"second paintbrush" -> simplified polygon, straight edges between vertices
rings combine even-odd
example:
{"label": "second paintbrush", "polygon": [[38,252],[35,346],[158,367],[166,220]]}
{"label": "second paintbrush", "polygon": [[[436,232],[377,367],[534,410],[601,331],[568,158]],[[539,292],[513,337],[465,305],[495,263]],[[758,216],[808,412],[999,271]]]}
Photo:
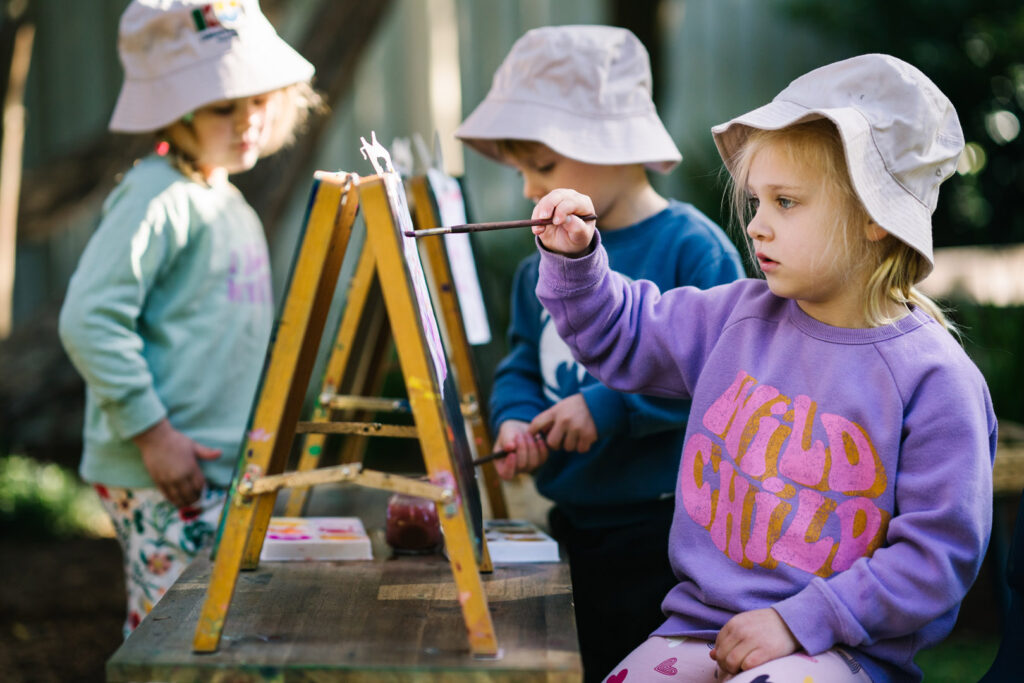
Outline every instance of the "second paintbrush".
{"label": "second paintbrush", "polygon": [[[465,233],[536,226],[550,223],[550,218],[536,219],[496,222],[465,224],[412,231],[404,231],[404,235],[408,237],[420,237],[445,234]],[[592,214],[580,217],[583,221],[597,220],[597,215]]]}

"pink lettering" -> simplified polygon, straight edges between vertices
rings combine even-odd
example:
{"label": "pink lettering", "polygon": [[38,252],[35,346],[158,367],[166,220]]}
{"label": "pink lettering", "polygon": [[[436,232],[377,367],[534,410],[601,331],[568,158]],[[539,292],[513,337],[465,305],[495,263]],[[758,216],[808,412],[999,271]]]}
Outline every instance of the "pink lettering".
{"label": "pink lettering", "polygon": [[840,540],[837,551],[832,562],[832,571],[842,571],[848,568],[860,557],[870,557],[874,550],[881,545],[883,538],[883,513],[870,499],[859,497],[844,501],[836,508],[835,513],[840,522]]}
{"label": "pink lettering", "polygon": [[723,437],[729,428],[732,419],[756,381],[741,370],[737,375],[733,383],[708,409],[705,413],[702,420],[704,427],[717,436]]}
{"label": "pink lettering", "polygon": [[811,573],[818,573],[824,566],[831,552],[834,543],[831,537],[819,539],[821,530],[828,515],[835,506],[835,502],[810,489],[801,489],[798,494],[798,503],[797,508],[788,527],[771,549],[771,556],[778,561]]}
{"label": "pink lettering", "polygon": [[[757,422],[758,426],[752,440],[739,461],[740,468],[747,474],[752,477],[760,479],[766,474],[767,468],[766,462],[770,451],[773,454],[778,453],[780,447],[777,442],[786,437],[790,430],[777,420],[769,417],[761,417]],[[782,401],[773,401],[768,407],[770,414],[780,415],[786,412],[786,404]]]}
{"label": "pink lettering", "polygon": [[742,533],[748,521],[750,504],[747,500],[747,494],[750,488],[749,482],[742,476],[737,474],[728,460],[722,460],[719,469],[720,481],[714,518],[710,531],[711,538],[715,545],[737,563],[743,563],[743,542]]}
{"label": "pink lettering", "polygon": [[870,439],[860,426],[838,415],[823,413],[821,419],[828,439],[831,458],[828,482],[830,489],[850,495],[862,495],[875,498],[886,488],[886,474]]}
{"label": "pink lettering", "polygon": [[713,444],[709,438],[702,434],[693,434],[684,446],[679,477],[679,496],[688,514],[694,522],[705,528],[712,522],[712,503],[711,486],[703,481],[703,468],[710,464],[712,455],[719,447]]}
{"label": "pink lettering", "polygon": [[794,401],[794,417],[793,430],[780,460],[778,468],[779,474],[787,477],[800,484],[820,488],[826,470],[826,451],[821,441],[812,441],[812,428],[816,405],[808,396],[798,395]]}
{"label": "pink lettering", "polygon": [[764,491],[755,493],[755,514],[752,525],[750,537],[745,548],[745,555],[751,562],[759,564],[765,563],[769,558],[769,550],[779,537],[783,520],[791,508],[789,504],[785,503],[777,496]]}

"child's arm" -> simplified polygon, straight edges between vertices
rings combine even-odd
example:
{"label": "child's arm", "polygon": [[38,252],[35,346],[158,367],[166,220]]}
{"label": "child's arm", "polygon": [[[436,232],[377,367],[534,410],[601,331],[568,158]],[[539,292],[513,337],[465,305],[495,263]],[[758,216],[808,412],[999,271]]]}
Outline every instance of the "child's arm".
{"label": "child's arm", "polygon": [[746,288],[726,287],[704,291],[691,287],[680,287],[661,292],[654,283],[643,280],[629,281],[609,268],[607,255],[594,228],[583,223],[576,214],[592,212],[590,199],[571,190],[555,190],[540,201],[534,215],[552,217],[553,224],[533,228],[543,246],[536,295],[551,315],[558,333],[589,372],[611,390],[668,398],[689,398],[706,359],[731,317],[742,308]]}

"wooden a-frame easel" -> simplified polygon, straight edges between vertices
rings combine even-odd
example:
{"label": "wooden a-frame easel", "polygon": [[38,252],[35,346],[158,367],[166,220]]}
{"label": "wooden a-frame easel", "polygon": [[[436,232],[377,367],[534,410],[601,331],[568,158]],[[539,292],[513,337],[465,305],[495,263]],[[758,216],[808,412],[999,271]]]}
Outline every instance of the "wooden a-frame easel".
{"label": "wooden a-frame easel", "polygon": [[[394,171],[363,178],[349,174],[320,174],[314,184],[307,220],[279,320],[276,325],[242,455],[225,506],[210,582],[194,634],[193,648],[197,653],[217,650],[240,570],[256,568],[279,489],[337,480],[434,499],[473,656],[496,657],[499,651],[478,565],[486,561],[486,542],[471,516],[468,495],[475,495],[472,469],[462,423],[454,424],[451,402],[445,403],[444,357],[424,320],[423,302],[404,250],[394,198],[403,191]],[[368,246],[376,271],[389,274],[379,281],[406,385],[415,426],[317,421],[299,423],[299,416],[358,206],[362,206]],[[304,472],[284,472],[294,434],[304,432],[359,434],[418,438],[430,482],[365,469],[358,463]]]}
{"label": "wooden a-frame easel", "polygon": [[[346,419],[365,420],[371,412],[409,412],[408,402],[378,397],[387,367],[385,360],[391,342],[390,331],[378,305],[380,293],[376,263],[367,241],[363,247],[348,288],[346,302],[313,411],[312,421],[327,421],[340,412]],[[478,378],[457,295],[448,255],[444,246],[444,237],[423,239],[421,252],[426,260],[426,274],[435,295],[452,368],[459,391],[461,410],[471,431],[474,455],[484,455],[491,452],[493,442],[479,402],[480,394]],[[408,180],[409,194],[417,230],[440,226],[436,202],[427,177],[421,174]],[[501,482],[492,462],[481,466],[492,518],[508,518],[508,509]],[[296,470],[308,471],[318,467],[325,449],[326,433],[311,432],[304,435]],[[367,438],[353,433],[342,443],[339,461],[344,464],[361,461]],[[309,486],[290,488],[284,511],[285,516],[302,516],[308,498]],[[354,349],[362,350],[362,358],[352,359]],[[489,557],[480,568],[489,572]]]}

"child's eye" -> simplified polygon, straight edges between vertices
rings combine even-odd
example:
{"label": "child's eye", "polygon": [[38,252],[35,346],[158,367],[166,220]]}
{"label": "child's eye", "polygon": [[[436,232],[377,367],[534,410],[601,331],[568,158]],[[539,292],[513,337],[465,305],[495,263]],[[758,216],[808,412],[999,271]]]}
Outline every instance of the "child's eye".
{"label": "child's eye", "polygon": [[227,104],[210,106],[206,108],[207,111],[216,116],[229,116],[233,114],[235,109],[234,103],[229,103]]}
{"label": "child's eye", "polygon": [[783,209],[789,209],[795,206],[796,202],[794,200],[784,197],[779,197],[777,200],[779,207]]}
{"label": "child's eye", "polygon": [[549,163],[536,166],[536,171],[539,173],[548,173],[552,171],[555,167],[554,161]]}
{"label": "child's eye", "polygon": [[758,210],[759,206],[759,199],[755,196],[747,196],[747,204],[750,211],[754,213]]}

